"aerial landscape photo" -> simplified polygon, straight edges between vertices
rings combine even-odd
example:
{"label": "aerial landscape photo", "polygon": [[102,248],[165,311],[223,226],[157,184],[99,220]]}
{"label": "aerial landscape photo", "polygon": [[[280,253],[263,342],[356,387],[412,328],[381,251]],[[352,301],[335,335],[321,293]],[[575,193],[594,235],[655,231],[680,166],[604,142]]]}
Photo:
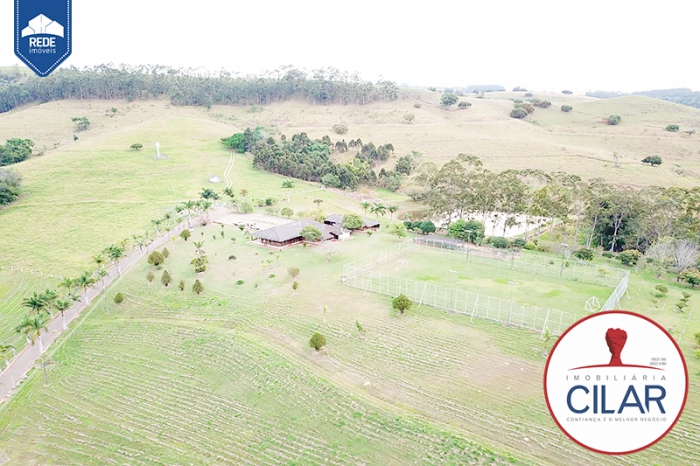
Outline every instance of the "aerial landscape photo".
{"label": "aerial landscape photo", "polygon": [[[72,54],[46,76],[15,56],[12,5],[3,4],[0,72],[0,465],[688,465],[700,465],[700,286],[700,65],[689,52],[700,39],[695,23],[700,7],[696,2],[599,2],[505,1],[486,4],[367,2],[337,6],[320,2],[186,3],[125,1],[120,6],[72,3]],[[553,416],[542,384],[548,360],[562,335],[586,318],[625,309],[659,324],[683,356],[686,379],[683,413],[668,414],[669,428],[643,448],[606,455],[571,436]],[[607,400],[621,412],[653,415],[654,399],[647,384],[645,398]],[[55,25],[38,36],[67,38]],[[616,356],[611,342],[600,339],[604,354]],[[590,407],[598,410],[598,385]]]}

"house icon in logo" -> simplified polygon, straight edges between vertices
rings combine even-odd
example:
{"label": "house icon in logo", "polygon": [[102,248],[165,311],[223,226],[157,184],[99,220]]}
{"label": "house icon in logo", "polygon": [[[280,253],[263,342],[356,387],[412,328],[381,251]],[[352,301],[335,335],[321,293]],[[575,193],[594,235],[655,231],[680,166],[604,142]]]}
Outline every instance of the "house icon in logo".
{"label": "house icon in logo", "polygon": [[28,26],[21,30],[21,36],[23,37],[41,34],[46,34],[64,37],[64,26],[57,22],[50,19],[42,14],[39,14],[28,22]]}

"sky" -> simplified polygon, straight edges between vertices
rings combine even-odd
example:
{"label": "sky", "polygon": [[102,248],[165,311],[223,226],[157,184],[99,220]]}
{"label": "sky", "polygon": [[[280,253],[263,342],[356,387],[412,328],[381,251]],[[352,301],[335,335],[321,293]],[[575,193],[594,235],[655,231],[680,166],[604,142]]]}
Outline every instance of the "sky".
{"label": "sky", "polygon": [[[499,84],[509,88],[519,86],[538,91],[575,91],[603,90],[627,92],[680,87],[700,90],[700,61],[695,48],[700,44],[700,0],[560,0],[404,1],[270,0],[239,1],[225,0],[73,0],[73,53],[61,67],[71,66],[160,64],[180,68],[202,68],[214,72],[223,69],[244,74],[257,74],[287,65],[309,70],[328,66],[359,74],[364,79],[376,81],[379,77],[416,86],[457,87],[478,84]],[[20,64],[13,50],[13,0],[0,0],[0,65]]]}

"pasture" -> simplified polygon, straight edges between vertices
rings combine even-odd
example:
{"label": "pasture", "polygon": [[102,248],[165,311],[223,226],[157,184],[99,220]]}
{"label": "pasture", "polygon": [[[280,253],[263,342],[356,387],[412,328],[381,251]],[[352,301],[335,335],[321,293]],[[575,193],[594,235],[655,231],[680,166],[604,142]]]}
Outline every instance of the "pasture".
{"label": "pasture", "polygon": [[[683,418],[667,438],[649,450],[628,458],[599,457],[569,442],[553,424],[542,398],[543,342],[535,332],[453,314],[422,305],[401,316],[390,309],[390,298],[342,286],[343,263],[397,243],[387,233],[361,234],[343,243],[275,251],[245,244],[245,236],[238,228],[213,224],[197,230],[189,241],[177,240],[164,266],[175,280],[167,289],[159,283],[161,271],[143,262],[110,288],[105,299],[96,302],[70,336],[51,348],[50,384],[46,387],[36,373],[14,399],[0,407],[0,450],[14,465],[48,461],[58,464],[169,464],[186,461],[201,464],[481,464],[511,462],[529,464],[617,464],[631,462],[687,464],[698,447],[693,427],[700,418],[699,403],[690,397]],[[697,326],[697,317],[649,305],[649,285],[642,273],[632,280],[629,308],[653,316],[665,325],[675,326],[693,375],[700,367],[691,357],[691,334],[681,329]],[[201,240],[210,262],[208,271],[197,276],[189,262],[195,256],[194,240]],[[308,338],[315,332],[323,332],[329,343],[320,353],[308,347]],[[300,267],[299,288],[295,292],[287,267]],[[199,297],[190,290],[195,277],[200,279],[206,289]],[[118,290],[127,296],[120,306],[111,300]],[[157,275],[152,284],[144,278],[150,269]],[[691,377],[691,391],[700,388],[697,376]],[[181,278],[187,285],[183,292],[176,285]],[[682,288],[672,287],[669,300]]]}

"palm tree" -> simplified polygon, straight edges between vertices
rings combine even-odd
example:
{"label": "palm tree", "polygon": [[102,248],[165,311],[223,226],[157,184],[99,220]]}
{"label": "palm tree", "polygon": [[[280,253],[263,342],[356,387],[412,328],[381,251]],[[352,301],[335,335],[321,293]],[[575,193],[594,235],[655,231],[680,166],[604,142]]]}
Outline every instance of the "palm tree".
{"label": "palm tree", "polygon": [[99,269],[102,269],[104,266],[105,261],[103,255],[101,254],[97,254],[99,255],[93,256],[93,261],[95,262]]}
{"label": "palm tree", "polygon": [[211,207],[212,206],[212,202],[208,200],[205,200],[201,201],[200,205],[202,209],[206,215],[208,220],[210,220],[208,211]]}
{"label": "palm tree", "polygon": [[366,217],[367,211],[367,209],[370,208],[371,204],[368,202],[362,202],[360,205],[363,209]]}
{"label": "palm tree", "polygon": [[203,251],[202,248],[202,247],[204,243],[203,241],[196,241],[193,243],[196,249],[197,254],[201,256]]}
{"label": "palm tree", "polygon": [[390,212],[391,216],[391,222],[393,225],[393,214],[398,210],[398,206],[394,205],[391,205],[386,209]]}
{"label": "palm tree", "polygon": [[188,229],[192,230],[191,223],[191,211],[195,210],[199,204],[195,201],[189,200],[190,201],[186,201],[183,205],[184,209],[187,211],[187,215]]}
{"label": "palm tree", "polygon": [[103,269],[100,269],[95,272],[95,273],[98,279],[99,278],[101,281],[103,291],[105,288],[105,282],[104,280],[108,273],[107,271]]}
{"label": "palm tree", "polygon": [[294,181],[292,180],[284,180],[282,184],[282,188],[284,188],[289,189],[294,188]]}
{"label": "palm tree", "polygon": [[[14,353],[15,347],[11,345],[0,345],[0,362],[5,361],[5,368],[10,365],[9,364],[9,360],[10,352]],[[2,365],[0,364],[0,370],[2,370]]]}
{"label": "palm tree", "polygon": [[65,300],[60,300],[60,299],[56,301],[56,309],[61,313],[63,330],[67,329],[64,313],[70,306],[72,302]]}
{"label": "palm tree", "polygon": [[151,220],[151,221],[155,226],[157,231],[157,235],[160,236],[160,232],[159,228],[163,221],[159,218]]}
{"label": "palm tree", "polygon": [[245,199],[248,193],[248,190],[246,189],[241,189],[240,193],[245,201]]}
{"label": "palm tree", "polygon": [[26,316],[25,319],[14,329],[18,333],[24,333],[29,341],[30,341],[32,346],[38,341],[41,355],[44,351],[43,344],[41,337],[42,330],[47,330],[48,318],[44,313],[32,316]]}
{"label": "palm tree", "polygon": [[124,256],[124,248],[116,245],[112,245],[105,250],[109,257],[116,266],[119,275],[121,276],[121,271],[119,265],[119,259]]}
{"label": "palm tree", "polygon": [[374,203],[374,205],[370,208],[371,213],[375,213],[377,217],[377,221],[380,214],[383,216],[386,212],[386,207],[381,203]]}
{"label": "palm tree", "polygon": [[76,280],[76,283],[78,287],[83,289],[85,300],[85,305],[89,305],[89,299],[87,291],[95,282],[94,278],[92,277],[90,273],[86,271],[81,274]]}
{"label": "palm tree", "polygon": [[320,204],[324,201],[321,199],[314,199],[313,202],[314,203],[316,204],[318,209],[320,210]]}
{"label": "palm tree", "polygon": [[55,290],[47,289],[41,294],[46,304],[45,308],[53,319],[53,310],[56,306],[56,302],[58,298],[58,295]]}
{"label": "palm tree", "polygon": [[38,315],[46,311],[47,302],[42,294],[35,292],[30,296],[22,300],[22,305],[30,310],[28,311],[30,316]]}
{"label": "palm tree", "polygon": [[65,288],[68,295],[72,294],[73,291],[75,287],[75,280],[71,278],[66,277],[57,285],[61,288]]}

